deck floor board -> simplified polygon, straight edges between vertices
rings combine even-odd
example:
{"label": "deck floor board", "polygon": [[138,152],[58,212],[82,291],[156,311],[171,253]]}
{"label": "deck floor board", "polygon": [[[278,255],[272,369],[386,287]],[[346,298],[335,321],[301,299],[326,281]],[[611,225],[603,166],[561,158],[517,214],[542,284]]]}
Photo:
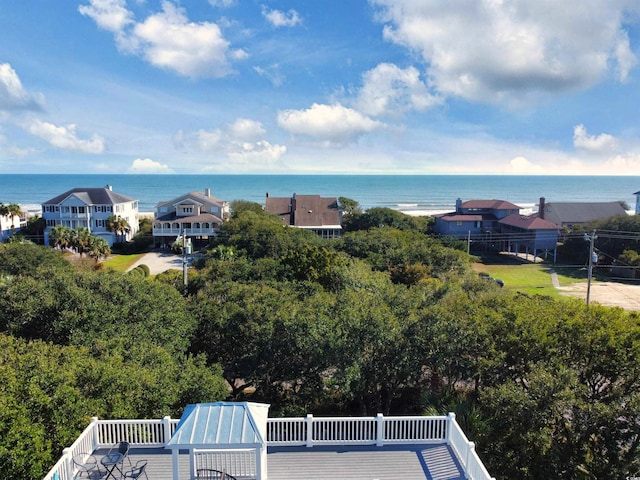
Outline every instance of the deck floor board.
{"label": "deck floor board", "polygon": [[[380,447],[372,446],[343,446],[339,447],[317,446],[311,448],[301,447],[269,447],[267,457],[269,480],[368,480],[391,479],[416,480],[464,480],[464,472],[454,454],[446,444],[427,445],[397,445]],[[171,451],[163,448],[131,448],[129,457],[133,464],[142,459],[148,460],[147,473],[149,480],[173,480],[172,476],[173,468]],[[189,480],[189,454],[185,451],[179,455],[180,480]],[[95,452],[98,459],[108,452],[105,448]],[[130,468],[128,463],[125,459],[124,471]]]}

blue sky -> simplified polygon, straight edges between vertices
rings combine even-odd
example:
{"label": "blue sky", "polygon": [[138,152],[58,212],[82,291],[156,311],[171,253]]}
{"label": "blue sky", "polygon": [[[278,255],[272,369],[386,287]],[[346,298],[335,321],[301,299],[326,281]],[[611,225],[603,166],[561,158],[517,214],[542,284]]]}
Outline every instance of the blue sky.
{"label": "blue sky", "polygon": [[0,0],[0,173],[203,173],[539,174],[640,175],[640,2],[634,0],[324,0],[320,1],[178,0]]}

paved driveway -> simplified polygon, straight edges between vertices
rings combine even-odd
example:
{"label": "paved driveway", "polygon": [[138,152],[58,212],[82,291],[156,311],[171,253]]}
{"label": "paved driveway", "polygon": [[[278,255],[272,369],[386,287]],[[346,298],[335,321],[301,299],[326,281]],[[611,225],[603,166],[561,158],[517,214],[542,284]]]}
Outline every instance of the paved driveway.
{"label": "paved driveway", "polygon": [[130,270],[141,264],[145,264],[149,267],[151,276],[171,269],[182,270],[183,266],[183,257],[175,254],[169,251],[164,251],[160,252],[148,252],[129,268]]}

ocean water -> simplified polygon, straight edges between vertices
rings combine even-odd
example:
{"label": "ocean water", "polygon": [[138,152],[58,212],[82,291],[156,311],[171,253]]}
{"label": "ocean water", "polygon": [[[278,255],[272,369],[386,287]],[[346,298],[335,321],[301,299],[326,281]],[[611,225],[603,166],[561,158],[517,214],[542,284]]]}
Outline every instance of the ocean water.
{"label": "ocean water", "polygon": [[570,201],[583,202],[625,201],[634,210],[636,199],[634,193],[640,191],[640,176],[526,176],[426,175],[422,176],[384,175],[105,175],[60,174],[54,175],[22,174],[1,174],[0,179],[0,203],[19,203],[31,210],[55,196],[77,187],[101,187],[111,184],[113,191],[138,199],[140,212],[154,212],[157,202],[169,200],[189,191],[201,191],[210,188],[212,196],[225,200],[246,200],[264,204],[266,192],[273,196],[290,196],[294,193],[303,194],[319,194],[326,197],[347,197],[358,201],[362,208],[388,207],[412,214],[426,215],[453,210],[457,197],[465,201],[473,199],[499,199],[509,201],[521,207],[523,212],[536,211],[541,196],[548,202]]}

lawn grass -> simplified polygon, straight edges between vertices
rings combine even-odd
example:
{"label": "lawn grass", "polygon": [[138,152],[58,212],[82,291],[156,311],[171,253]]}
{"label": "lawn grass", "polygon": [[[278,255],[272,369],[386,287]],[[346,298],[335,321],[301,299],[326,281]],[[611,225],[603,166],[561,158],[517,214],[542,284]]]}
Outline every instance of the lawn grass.
{"label": "lawn grass", "polygon": [[145,254],[131,254],[127,255],[114,255],[108,259],[103,262],[104,267],[112,269],[117,271],[124,272],[143,256]]}
{"label": "lawn grass", "polygon": [[580,282],[586,282],[586,272],[571,266],[564,267],[559,265],[554,265],[550,262],[532,263],[520,260],[508,255],[502,255],[498,257],[482,257],[472,266],[476,272],[487,274],[493,278],[504,281],[504,288],[521,292],[532,295],[537,294],[560,298],[560,293],[553,287],[551,272],[556,272],[560,286],[566,286]]}

